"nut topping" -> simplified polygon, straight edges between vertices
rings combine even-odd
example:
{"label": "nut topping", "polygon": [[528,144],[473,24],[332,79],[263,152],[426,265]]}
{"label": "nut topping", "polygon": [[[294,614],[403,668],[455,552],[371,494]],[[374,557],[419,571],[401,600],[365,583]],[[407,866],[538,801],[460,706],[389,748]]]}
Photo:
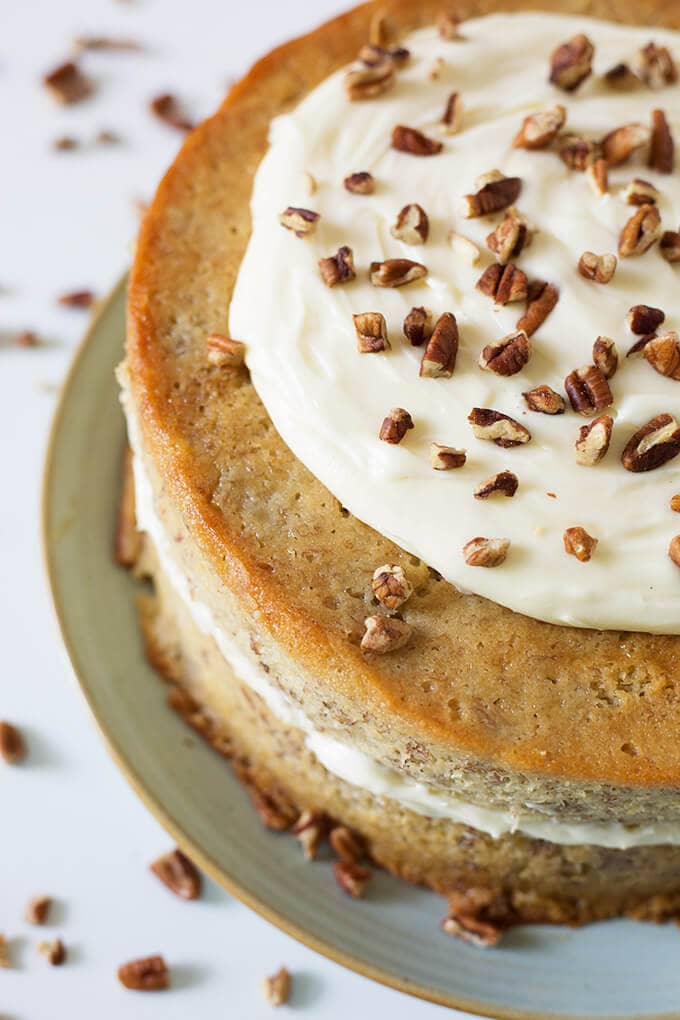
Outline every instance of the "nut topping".
{"label": "nut topping", "polygon": [[525,332],[530,338],[543,323],[555,306],[559,298],[559,291],[555,285],[539,280],[533,280],[529,286],[527,297],[527,305],[525,313],[518,321],[516,328]]}
{"label": "nut topping", "polygon": [[507,415],[492,409],[475,407],[468,416],[474,435],[479,439],[492,441],[502,448],[509,448],[528,443],[531,438],[531,433],[522,425]]}
{"label": "nut topping", "polygon": [[680,232],[676,231],[665,231],[662,236],[660,243],[660,253],[664,259],[670,263],[674,263],[680,261]]}
{"label": "nut topping", "polygon": [[588,562],[591,558],[598,544],[598,540],[590,535],[581,526],[571,527],[566,529],[563,535],[563,540],[565,551],[569,554],[574,556],[581,562]]}
{"label": "nut topping", "polygon": [[349,246],[341,246],[335,255],[319,259],[318,264],[323,281],[329,287],[348,282],[355,278],[353,251]]}
{"label": "nut topping", "polygon": [[591,416],[612,405],[613,397],[607,380],[601,370],[594,365],[587,365],[573,371],[565,378],[565,388],[573,409],[584,416]]}
{"label": "nut topping", "polygon": [[431,311],[422,306],[418,307],[413,307],[404,319],[403,330],[405,336],[412,346],[421,346],[431,335],[433,327],[433,316]]}
{"label": "nut topping", "polygon": [[288,207],[279,217],[279,221],[281,225],[295,233],[300,238],[311,235],[315,231],[320,215],[316,212],[307,209],[295,207]]}
{"label": "nut topping", "polygon": [[519,372],[527,363],[531,354],[529,341],[525,332],[520,330],[505,336],[494,343],[486,345],[482,351],[478,363],[482,369],[494,372],[502,376],[510,376]]}
{"label": "nut topping", "polygon": [[615,373],[618,366],[618,354],[616,346],[613,340],[605,336],[598,336],[593,345],[593,361],[596,367],[599,368],[606,379],[610,379]]}
{"label": "nut topping", "polygon": [[170,982],[169,971],[162,956],[157,955],[146,958],[137,959],[121,965],[118,969],[118,977],[123,986],[131,990],[152,991],[168,989]]}
{"label": "nut topping", "polygon": [[429,457],[431,466],[436,470],[448,470],[457,469],[463,466],[466,462],[466,451],[432,442],[430,446],[430,452]]}
{"label": "nut topping", "polygon": [[667,85],[674,84],[677,80],[677,71],[675,63],[668,49],[652,42],[637,52],[634,64],[634,70],[638,77],[649,87],[653,89],[659,89]]}
{"label": "nut topping", "polygon": [[361,898],[372,875],[371,870],[357,863],[346,861],[336,861],[333,866],[334,877],[337,883],[343,891],[354,898]]}
{"label": "nut topping", "polygon": [[565,410],[565,403],[563,397],[549,386],[545,384],[541,384],[522,394],[530,410],[540,413],[552,415],[563,414]]}
{"label": "nut topping", "polygon": [[466,564],[472,567],[480,567],[491,568],[499,566],[505,561],[510,545],[510,540],[502,538],[492,538],[476,537],[467,542],[463,547],[463,554]]}
{"label": "nut topping", "polygon": [[387,53],[383,53],[371,63],[362,62],[352,67],[346,72],[344,80],[345,90],[350,101],[361,101],[375,98],[383,94],[393,86],[395,79],[395,64],[393,60]]}
{"label": "nut topping", "polygon": [[60,937],[53,940],[44,940],[38,943],[37,948],[41,955],[45,957],[51,966],[60,966],[66,961],[67,955],[65,946]]}
{"label": "nut topping", "polygon": [[656,205],[645,204],[641,206],[626,223],[619,237],[619,255],[623,257],[638,256],[643,254],[655,243],[659,240],[662,233],[660,215]]}
{"label": "nut topping", "polygon": [[502,210],[514,204],[519,196],[522,184],[521,179],[517,177],[506,177],[502,175],[485,181],[482,185],[479,181],[477,192],[463,196],[467,206],[466,213],[467,218],[472,218],[488,215]]}
{"label": "nut topping", "polygon": [[206,339],[207,360],[210,364],[218,367],[237,368],[244,364],[245,356],[245,344],[219,333],[212,333]]}
{"label": "nut topping", "polygon": [[410,640],[412,629],[409,624],[399,618],[380,615],[371,615],[364,620],[365,632],[361,641],[361,650],[365,652],[372,652],[378,654],[387,654],[402,647]]}
{"label": "nut topping", "polygon": [[461,130],[463,115],[463,102],[460,93],[454,92],[449,95],[441,120],[442,130],[447,134],[451,135],[456,133]]}
{"label": "nut topping", "polygon": [[634,333],[640,335],[651,334],[665,321],[665,314],[661,309],[641,304],[630,307],[626,317],[629,328]]}
{"label": "nut topping", "polygon": [[394,258],[379,262],[370,262],[370,277],[372,285],[382,287],[400,287],[423,278],[427,275],[427,267],[417,262],[403,258]]}
{"label": "nut topping", "polygon": [[638,123],[631,123],[615,129],[607,134],[602,141],[602,147],[603,155],[610,167],[619,165],[627,161],[636,150],[648,143],[650,136],[649,128],[645,125]]}
{"label": "nut topping", "polygon": [[200,896],[202,885],[201,874],[191,860],[181,851],[181,850],[176,849],[161,856],[150,865],[150,869],[165,886],[178,897],[185,900],[195,900]]}
{"label": "nut topping", "polygon": [[0,757],[8,764],[12,765],[21,762],[26,756],[26,745],[22,733],[17,727],[6,721],[0,721]]}
{"label": "nut topping", "polygon": [[364,171],[349,174],[343,181],[345,189],[351,193],[365,195],[374,193],[375,187],[375,179],[371,173]]}
{"label": "nut topping", "polygon": [[489,478],[478,486],[474,493],[475,498],[483,500],[495,495],[501,495],[508,498],[513,497],[517,490],[519,484],[517,476],[513,473],[509,471],[502,471]]}
{"label": "nut topping", "polygon": [[626,187],[622,193],[622,196],[627,204],[636,206],[656,204],[659,198],[659,191],[651,182],[638,178],[634,178]]}
{"label": "nut topping", "polygon": [[391,444],[399,444],[409,430],[415,427],[410,414],[402,408],[393,408],[385,418],[380,429],[379,436],[380,439]]}
{"label": "nut topping", "polygon": [[604,458],[608,450],[614,423],[611,415],[604,415],[581,427],[575,445],[575,457],[577,464],[585,466],[594,466]]}
{"label": "nut topping", "polygon": [[602,284],[606,284],[611,281],[615,273],[617,265],[617,257],[613,254],[597,255],[586,250],[581,256],[578,263],[578,270],[581,276],[589,280]]}
{"label": "nut topping", "polygon": [[513,141],[513,147],[522,148],[532,150],[545,148],[550,145],[564,125],[566,118],[566,108],[560,104],[556,106],[539,111],[524,118],[520,129]]}
{"label": "nut topping", "polygon": [[424,209],[418,203],[412,203],[403,207],[399,213],[396,222],[391,229],[392,236],[408,245],[416,245],[426,243],[429,233],[429,219]]}
{"label": "nut topping", "polygon": [[609,163],[603,158],[598,158],[593,163],[586,167],[585,173],[589,183],[593,191],[596,195],[601,196],[607,193],[609,188],[608,171]]}
{"label": "nut topping", "polygon": [[459,341],[458,327],[455,316],[448,312],[442,314],[437,321],[423,354],[420,369],[420,376],[432,378],[444,377],[448,378],[452,375],[455,367]]}
{"label": "nut topping", "polygon": [[25,912],[25,918],[26,922],[32,925],[42,925],[47,923],[52,903],[52,899],[48,896],[40,895],[31,898],[28,903]]}
{"label": "nut topping", "polygon": [[624,468],[634,473],[652,470],[662,466],[680,453],[680,427],[671,414],[664,413],[656,416],[635,432],[624,449],[621,457]]}
{"label": "nut topping", "polygon": [[353,319],[357,338],[357,348],[360,353],[376,353],[391,349],[388,339],[386,321],[381,312],[366,312],[353,315]]}
{"label": "nut topping", "polygon": [[74,104],[87,98],[93,92],[93,84],[83,73],[75,62],[69,61],[59,66],[44,76],[43,83],[46,88],[59,103],[66,105]]}
{"label": "nut topping", "polygon": [[388,609],[393,611],[399,608],[413,593],[413,588],[406,576],[401,566],[394,564],[386,564],[375,569],[372,579],[372,591],[378,602]]}
{"label": "nut topping", "polygon": [[265,978],[262,983],[263,995],[268,1004],[275,1008],[287,1004],[290,998],[291,984],[291,976],[289,972],[285,967],[281,967],[274,975]]}
{"label": "nut topping", "polygon": [[397,124],[392,133],[392,147],[397,150],[417,156],[431,156],[439,153],[443,147],[441,142],[427,136],[417,129]]}
{"label": "nut topping", "polygon": [[640,80],[627,63],[620,63],[615,65],[605,73],[603,77],[606,84],[611,87],[623,92],[633,90],[641,86]]}
{"label": "nut topping", "polygon": [[665,334],[651,338],[644,346],[642,352],[644,357],[653,368],[662,375],[677,381],[680,380],[680,345],[677,332],[671,331]]}
{"label": "nut topping", "polygon": [[578,34],[558,47],[551,56],[550,73],[549,81],[566,92],[574,91],[591,74],[594,48],[589,39],[583,34]]}
{"label": "nut topping", "polygon": [[529,246],[534,233],[528,229],[527,222],[514,208],[510,208],[505,214],[503,221],[487,236],[486,241],[488,248],[497,255],[498,262],[502,265],[507,264],[513,258],[517,258],[524,248]]}
{"label": "nut topping", "polygon": [[586,139],[578,135],[568,133],[560,137],[559,152],[560,157],[569,168],[580,172],[584,171],[602,157],[602,151],[600,143],[593,140]]}
{"label": "nut topping", "polygon": [[477,289],[487,296],[492,297],[497,304],[502,305],[526,299],[528,294],[528,280],[526,274],[512,263],[503,266],[499,263],[494,263],[486,269],[476,284]]}
{"label": "nut topping", "polygon": [[655,109],[651,116],[651,142],[648,163],[649,167],[660,173],[669,174],[673,172],[674,166],[674,142],[672,133],[664,112],[660,109]]}

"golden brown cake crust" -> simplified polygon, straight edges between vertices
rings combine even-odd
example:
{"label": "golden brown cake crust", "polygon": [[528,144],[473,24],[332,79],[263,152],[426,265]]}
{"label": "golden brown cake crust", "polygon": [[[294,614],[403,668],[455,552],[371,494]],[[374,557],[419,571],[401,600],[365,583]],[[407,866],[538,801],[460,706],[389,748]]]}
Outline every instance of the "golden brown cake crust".
{"label": "golden brown cake crust", "polygon": [[[356,56],[375,11],[382,8],[403,32],[435,20],[442,0],[387,0],[358,8],[269,54],[234,88],[217,114],[191,134],[162,183],[142,228],[130,284],[127,354],[132,390],[146,452],[161,473],[207,562],[281,646],[313,675],[387,719],[397,714],[422,734],[513,770],[634,785],[680,785],[677,733],[680,725],[679,639],[645,634],[586,631],[540,623],[473,596],[464,596],[362,523],[341,513],[337,502],[281,442],[245,373],[222,373],[204,361],[205,335],[226,330],[229,300],[250,230],[248,205],[253,175],[264,152],[270,118],[292,106],[324,77]],[[385,562],[401,563],[417,585],[406,616],[414,628],[414,640],[398,653],[378,659],[363,658],[359,648],[373,568]],[[643,43],[654,24],[680,28],[680,9],[657,0],[620,3],[597,0],[470,2],[453,5],[461,17],[503,10],[548,10],[592,15],[645,25]]]}

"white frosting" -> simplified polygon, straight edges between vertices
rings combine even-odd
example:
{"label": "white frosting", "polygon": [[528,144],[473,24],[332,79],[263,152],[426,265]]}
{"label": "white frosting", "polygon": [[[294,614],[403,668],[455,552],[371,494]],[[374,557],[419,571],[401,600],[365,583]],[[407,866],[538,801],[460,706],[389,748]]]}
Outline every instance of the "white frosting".
{"label": "white frosting", "polygon": [[[247,360],[254,385],[286,444],[353,514],[441,572],[451,583],[535,618],[574,626],[680,633],[680,573],[667,556],[668,541],[680,530],[680,520],[668,508],[669,497],[680,488],[679,460],[646,474],[631,474],[620,465],[621,449],[635,430],[661,411],[680,416],[680,383],[661,377],[642,358],[624,358],[633,341],[624,322],[627,309],[636,302],[662,307],[668,316],[664,328],[680,329],[679,273],[653,249],[641,258],[622,259],[613,282],[606,287],[582,279],[575,268],[582,251],[616,252],[619,230],[634,210],[621,198],[621,186],[637,175],[656,182],[662,193],[660,208],[665,229],[676,229],[680,220],[680,174],[661,176],[646,168],[640,156],[611,173],[611,193],[596,198],[583,174],[568,171],[556,153],[513,149],[511,143],[526,113],[560,102],[568,109],[567,129],[600,137],[615,126],[649,119],[652,108],[662,106],[680,143],[680,86],[621,94],[605,87],[597,75],[631,55],[651,37],[680,56],[679,34],[637,29],[579,18],[530,13],[489,16],[464,23],[465,41],[446,43],[428,28],[404,40],[414,56],[391,91],[375,100],[349,103],[339,72],[321,84],[294,111],[272,122],[270,148],[257,173],[252,201],[253,231],[231,304],[230,333],[248,344]],[[534,337],[532,358],[521,374],[505,379],[478,368],[481,347],[511,331],[525,306],[498,308],[474,286],[490,256],[483,240],[494,225],[488,220],[465,220],[458,209],[462,194],[474,192],[476,176],[495,168],[523,179],[518,207],[540,231],[518,262],[529,276],[557,283],[562,294],[558,305]],[[610,450],[604,462],[590,469],[574,463],[574,442],[584,418],[571,412],[555,418],[527,411],[521,393],[542,382],[562,391],[565,375],[590,361],[596,336],[609,335],[619,346],[620,368],[613,381],[615,428]],[[457,316],[462,342],[452,379],[420,379],[418,373],[422,350],[410,347],[401,334],[402,319],[412,306],[425,304],[437,314],[449,309]],[[595,44],[595,75],[572,95],[547,84],[548,58],[555,45],[584,30]],[[474,438],[466,417],[473,406],[490,407],[513,416],[532,430],[529,445],[507,450]],[[367,279],[369,262],[401,255],[427,264],[427,280],[396,290],[374,288]],[[373,355],[358,354],[351,313],[382,310],[388,322],[392,351]],[[431,218],[427,244],[410,248],[389,235],[399,209],[408,202],[419,202]],[[461,555],[464,543],[478,535],[511,539],[508,561],[496,569],[468,568]],[[400,122],[444,140],[443,153],[426,159],[398,152],[390,147],[391,128]],[[353,247],[358,279],[329,290],[320,279],[316,261],[345,243]],[[315,209],[321,216],[315,235],[301,240],[278,224],[278,214],[290,204]],[[416,426],[398,447],[377,439],[383,416],[395,405],[410,411]],[[473,499],[478,483],[506,468],[517,473],[520,485],[515,498]],[[563,551],[562,532],[578,524],[600,540],[593,559],[584,565]],[[468,449],[468,463],[461,470],[434,472],[428,462],[431,441]],[[461,92],[466,109],[461,133],[442,137],[437,126],[450,92]],[[469,266],[454,253],[446,238],[452,228],[475,241],[485,253],[481,265]],[[351,195],[341,185],[347,173],[366,170],[378,183],[373,196]],[[446,62],[437,80],[429,80],[428,71],[440,55]],[[317,180],[318,191],[308,194],[307,172]]]}
{"label": "white frosting", "polygon": [[303,711],[274,686],[263,669],[255,665],[236,640],[217,625],[210,607],[195,597],[186,578],[176,561],[173,545],[155,509],[152,488],[141,461],[137,426],[124,396],[130,443],[136,454],[133,459],[138,527],[148,534],[154,545],[162,571],[187,609],[199,630],[212,638],[238,679],[259,695],[277,719],[304,732],[307,746],[328,771],[361,790],[396,801],[412,811],[433,818],[444,818],[482,831],[496,838],[504,834],[519,831],[533,837],[567,845],[593,844],[618,849],[647,845],[680,844],[680,825],[659,824],[633,827],[614,822],[601,824],[566,823],[548,815],[541,817],[540,812],[528,805],[531,814],[473,805],[445,791],[435,790],[377,762],[365,754],[316,729]]}

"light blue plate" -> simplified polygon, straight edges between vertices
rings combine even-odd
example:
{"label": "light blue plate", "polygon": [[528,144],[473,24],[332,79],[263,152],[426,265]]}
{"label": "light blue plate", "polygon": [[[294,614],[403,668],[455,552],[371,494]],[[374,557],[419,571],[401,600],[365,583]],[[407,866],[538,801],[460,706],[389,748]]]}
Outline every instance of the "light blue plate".
{"label": "light blue plate", "polygon": [[206,872],[271,921],[320,952],[361,973],[415,995],[491,1017],[680,1018],[680,932],[677,927],[614,921],[577,930],[545,927],[515,928],[496,950],[479,950],[443,935],[438,926],[445,909],[441,898],[379,874],[366,901],[350,901],[335,887],[326,861],[305,864],[296,841],[269,832],[261,825],[241,787],[221,758],[197,741],[187,741],[184,725],[165,705],[164,688],[144,659],[133,602],[134,586],[127,574],[114,564],[111,553],[125,430],[113,374],[123,348],[125,291],[121,283],[100,314],[73,366],[55,422],[46,470],[44,522],[48,568],[63,635],[84,694],[113,756],[139,795],[175,838]]}

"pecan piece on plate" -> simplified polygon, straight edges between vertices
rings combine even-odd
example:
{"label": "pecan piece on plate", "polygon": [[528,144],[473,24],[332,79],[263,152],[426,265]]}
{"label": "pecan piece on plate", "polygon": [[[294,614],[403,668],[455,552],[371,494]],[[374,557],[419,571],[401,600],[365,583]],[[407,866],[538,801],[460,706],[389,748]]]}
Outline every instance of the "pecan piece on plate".
{"label": "pecan piece on plate", "polygon": [[486,345],[482,351],[478,362],[480,367],[485,370],[490,371],[502,376],[511,376],[521,371],[528,362],[531,352],[529,341],[526,332],[519,330],[505,336],[494,343]]}
{"label": "pecan piece on plate", "polygon": [[630,123],[617,128],[608,133],[601,141],[603,156],[610,167],[617,166],[627,161],[635,151],[648,143],[650,138],[650,130],[646,125],[638,123]]}
{"label": "pecan piece on plate", "polygon": [[463,554],[466,564],[473,567],[480,567],[491,568],[499,566],[506,560],[511,541],[504,538],[487,538],[479,536],[468,541],[463,547]]}
{"label": "pecan piece on plate", "polygon": [[532,437],[528,429],[512,418],[493,409],[476,407],[467,416],[477,439],[493,441],[499,446],[505,448],[513,447],[528,443]]}
{"label": "pecan piece on plate", "polygon": [[593,362],[600,370],[606,379],[610,379],[616,372],[618,365],[618,354],[616,346],[613,340],[605,336],[598,336],[594,342],[593,347]]}
{"label": "pecan piece on plate", "polygon": [[544,322],[559,300],[559,291],[555,285],[539,280],[533,280],[529,286],[527,296],[527,305],[525,313],[518,321],[516,328],[525,331],[530,338]]}
{"label": "pecan piece on plate", "polygon": [[563,535],[563,541],[565,550],[568,554],[572,555],[581,562],[588,562],[591,558],[598,544],[598,540],[585,531],[585,529],[579,526],[575,526],[566,529]]}
{"label": "pecan piece on plate", "polygon": [[357,348],[360,353],[378,353],[390,349],[391,346],[388,339],[386,321],[382,313],[376,312],[354,313],[353,318],[357,339]]}
{"label": "pecan piece on plate", "polygon": [[566,118],[566,108],[561,105],[556,105],[525,116],[520,129],[513,141],[513,147],[533,150],[544,148],[550,145],[564,125]]}
{"label": "pecan piece on plate", "polygon": [[579,434],[575,444],[575,457],[577,464],[585,466],[594,466],[604,458],[608,450],[614,423],[611,415],[603,415],[580,427]]}
{"label": "pecan piece on plate", "polygon": [[586,251],[581,256],[578,263],[578,271],[583,278],[602,284],[607,284],[612,280],[616,270],[617,264],[617,257],[613,254],[598,255],[592,252]]}
{"label": "pecan piece on plate", "polygon": [[394,149],[417,156],[431,156],[440,153],[443,147],[441,142],[426,135],[417,129],[402,125],[398,125],[393,129],[391,142]]}
{"label": "pecan piece on plate", "polygon": [[400,287],[423,278],[427,275],[427,267],[420,263],[404,258],[393,258],[380,262],[376,261],[370,263],[370,277],[372,285],[382,287]]}
{"label": "pecan piece on plate", "polygon": [[422,306],[418,307],[413,307],[406,316],[403,323],[403,331],[406,338],[413,346],[421,346],[431,335],[433,327],[433,316],[431,311]]}
{"label": "pecan piece on plate", "polygon": [[478,182],[478,190],[473,194],[464,195],[467,218],[474,218],[491,214],[502,210],[514,204],[519,196],[522,184],[521,179],[517,177],[507,177],[495,171],[482,183]]}
{"label": "pecan piece on plate", "polygon": [[455,368],[459,342],[459,334],[455,316],[450,313],[443,313],[438,319],[424,351],[420,368],[420,376],[432,378],[444,377],[448,378],[452,375]]}
{"label": "pecan piece on plate", "polygon": [[528,293],[528,280],[526,274],[511,262],[504,266],[499,263],[493,263],[484,272],[477,282],[476,286],[479,291],[487,296],[492,297],[497,304],[503,305],[527,299]]}
{"label": "pecan piece on plate", "polygon": [[562,396],[549,386],[545,384],[541,384],[522,394],[529,409],[535,412],[552,415],[563,414],[565,410],[565,403]]}
{"label": "pecan piece on plate", "polygon": [[651,182],[638,178],[634,178],[626,187],[622,193],[622,197],[627,204],[636,206],[657,204],[659,197],[659,191]]}
{"label": "pecan piece on plate", "polygon": [[550,82],[565,91],[574,91],[591,74],[594,47],[585,34],[579,33],[555,49],[551,56],[550,67]]}
{"label": "pecan piece on plate", "polygon": [[656,469],[680,454],[680,426],[672,415],[665,412],[656,416],[635,432],[624,448],[621,459],[625,469],[636,473]]}
{"label": "pecan piece on plate", "polygon": [[159,857],[150,865],[150,869],[163,884],[179,898],[186,900],[194,900],[200,897],[202,885],[201,874],[191,860],[181,851],[181,850],[177,848]]}
{"label": "pecan piece on plate", "polygon": [[402,567],[396,564],[386,564],[375,569],[372,579],[372,591],[377,601],[391,611],[398,609],[413,594],[413,588]]}
{"label": "pecan piece on plate", "polygon": [[587,365],[573,371],[566,377],[564,385],[574,411],[586,416],[591,416],[612,405],[613,397],[607,379],[599,368],[594,365]]}
{"label": "pecan piece on plate", "polygon": [[517,490],[519,483],[517,476],[512,472],[506,470],[498,473],[487,479],[478,486],[473,493],[476,499],[484,500],[496,495],[500,495],[509,498],[513,497]]}
{"label": "pecan piece on plate", "polygon": [[431,466],[436,470],[448,470],[457,469],[463,466],[466,462],[466,451],[464,450],[432,442],[430,446],[429,458]]}
{"label": "pecan piece on plate", "polygon": [[408,245],[418,245],[426,242],[429,234],[429,219],[424,209],[417,203],[406,204],[400,211],[395,222],[391,229],[392,236]]}
{"label": "pecan piece on plate", "polygon": [[506,211],[503,221],[492,232],[487,235],[486,242],[489,249],[496,254],[498,261],[503,265],[507,264],[512,259],[518,257],[521,252],[529,246],[533,237],[533,233],[529,228],[527,222],[515,208],[511,208]]}
{"label": "pecan piece on plate", "polygon": [[644,204],[637,209],[624,226],[619,237],[619,255],[623,257],[638,256],[643,254],[655,243],[660,239],[662,232],[660,215],[656,205]]}
{"label": "pecan piece on plate", "polygon": [[638,335],[644,335],[653,333],[665,320],[665,313],[660,309],[655,307],[642,304],[631,306],[626,317],[627,323],[631,331]]}
{"label": "pecan piece on plate", "polygon": [[323,281],[329,287],[348,282],[355,278],[354,262],[352,249],[347,246],[341,246],[334,255],[319,259],[318,264]]}
{"label": "pecan piece on plate", "polygon": [[379,438],[388,443],[395,445],[401,442],[408,430],[413,429],[414,425],[412,418],[408,411],[402,408],[393,408],[384,419],[379,432]]}
{"label": "pecan piece on plate", "polygon": [[461,130],[463,116],[463,101],[459,92],[452,92],[449,96],[440,122],[443,131],[447,134],[454,134]]}
{"label": "pecan piece on plate", "polygon": [[121,965],[118,969],[118,977],[123,986],[131,990],[146,991],[155,991],[167,989],[170,984],[170,977],[168,968],[162,956],[157,955],[133,960]]}
{"label": "pecan piece on plate", "polygon": [[677,332],[669,331],[668,333],[649,339],[642,349],[643,355],[650,365],[660,374],[676,381],[680,380],[680,344]]}
{"label": "pecan piece on plate", "polygon": [[651,116],[651,143],[648,164],[651,169],[664,174],[672,174],[674,167],[674,139],[664,111],[660,109],[654,109]]}
{"label": "pecan piece on plate", "polygon": [[297,237],[303,237],[311,235],[316,229],[318,221],[320,217],[317,212],[303,208],[295,207],[288,207],[279,215],[279,221],[281,225],[295,233]]}
{"label": "pecan piece on plate", "polygon": [[366,171],[359,171],[351,174],[344,178],[343,182],[345,189],[351,193],[365,195],[374,193],[375,187],[375,180],[372,174]]}

